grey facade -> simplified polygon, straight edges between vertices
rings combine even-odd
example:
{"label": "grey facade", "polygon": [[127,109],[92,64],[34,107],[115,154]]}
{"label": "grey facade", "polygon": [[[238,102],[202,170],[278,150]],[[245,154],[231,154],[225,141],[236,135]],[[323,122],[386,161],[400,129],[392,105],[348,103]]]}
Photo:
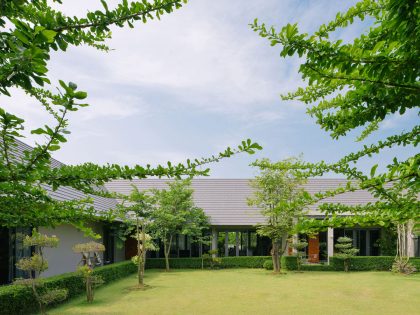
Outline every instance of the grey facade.
{"label": "grey facade", "polygon": [[[40,232],[51,235],[56,235],[61,240],[58,248],[50,249],[46,249],[45,253],[46,257],[49,262],[49,268],[43,275],[50,276],[66,272],[75,271],[80,260],[79,255],[73,253],[72,246],[78,243],[90,241],[81,232],[71,225],[65,224],[54,228],[39,227]],[[26,227],[9,229],[0,226],[0,284],[10,283],[14,278],[25,276],[14,266],[20,258],[31,255],[30,250],[23,248],[20,234],[31,234],[31,227]],[[101,242],[105,244],[106,250],[102,258],[103,263],[110,263],[125,260],[124,247],[117,246],[117,240],[110,230],[110,224],[103,222],[91,222],[92,229],[98,234],[102,236]],[[44,186],[49,195],[56,200],[67,201],[86,198],[85,194],[71,187],[61,187],[54,191],[49,186]],[[99,213],[105,211],[115,208],[118,202],[114,199],[91,195],[94,209]],[[33,149],[23,142],[17,141],[17,149],[14,153],[14,159],[18,159],[23,156],[23,151]],[[62,166],[62,163],[52,158],[51,165],[53,168]],[[101,189],[107,190],[103,186]]]}

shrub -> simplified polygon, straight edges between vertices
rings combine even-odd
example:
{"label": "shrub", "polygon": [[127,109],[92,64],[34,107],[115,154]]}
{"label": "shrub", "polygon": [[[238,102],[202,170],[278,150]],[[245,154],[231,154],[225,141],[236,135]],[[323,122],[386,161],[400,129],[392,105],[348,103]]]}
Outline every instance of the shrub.
{"label": "shrub", "polygon": [[267,270],[273,270],[273,261],[271,260],[266,260],[265,262],[264,260],[263,267],[264,268]]}
{"label": "shrub", "polygon": [[401,259],[400,258],[393,262],[392,268],[391,270],[395,273],[400,273],[408,275],[413,273],[417,271],[417,270],[413,264],[405,258]]}
{"label": "shrub", "polygon": [[297,270],[298,266],[297,265],[297,257],[295,256],[282,256],[281,260],[281,264],[282,268],[286,269],[287,270]]}
{"label": "shrub", "polygon": [[[390,271],[395,260],[395,256],[357,256],[350,258],[350,266],[349,270],[354,271]],[[337,271],[343,271],[344,267],[342,259],[337,257],[330,257],[330,264],[333,269]],[[420,258],[411,258],[410,263],[419,271],[420,263]]]}
{"label": "shrub", "polygon": [[[15,315],[26,314],[33,314],[37,308],[37,303],[30,289],[26,287],[14,285],[9,285],[7,286],[0,287],[0,314],[3,315],[17,314]],[[77,296],[85,292],[85,287],[81,275],[76,272],[72,272],[43,279],[44,287],[48,289],[67,289],[68,292],[67,299]],[[108,283],[127,276],[136,272],[136,266],[130,261],[126,261],[96,268],[93,274],[100,276]]]}
{"label": "shrub", "polygon": [[[281,262],[282,268],[291,271],[299,270],[298,265],[298,258],[295,256],[283,256]],[[324,264],[302,264],[300,270],[307,271],[332,271],[333,269],[330,265]]]}

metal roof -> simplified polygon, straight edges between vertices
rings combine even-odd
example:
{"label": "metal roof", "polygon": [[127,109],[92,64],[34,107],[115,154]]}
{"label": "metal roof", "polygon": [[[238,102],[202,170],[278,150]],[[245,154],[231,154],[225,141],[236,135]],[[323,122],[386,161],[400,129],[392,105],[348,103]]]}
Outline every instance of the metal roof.
{"label": "metal roof", "polygon": [[[63,201],[79,200],[87,197],[87,195],[78,190],[71,187],[62,186],[53,192],[52,188],[47,185],[43,185],[44,188],[53,199]],[[90,197],[93,199],[93,205],[95,210],[99,212],[109,210],[115,208],[118,203],[115,199],[92,195],[88,195]],[[15,159],[20,160],[24,155],[24,151],[31,151],[33,148],[19,140],[16,140],[17,145],[15,149],[14,147],[13,154]],[[66,164],[64,164],[55,159],[51,158],[51,168],[58,168]],[[106,187],[100,187],[97,189],[105,190],[106,192]]]}
{"label": "metal roof", "polygon": [[[255,207],[249,207],[247,203],[247,198],[253,196],[253,188],[249,186],[250,179],[218,179],[205,178],[201,179],[192,179],[193,194],[196,205],[204,210],[211,220],[211,224],[217,226],[251,226],[264,221],[259,209]],[[129,194],[132,189],[132,185],[138,186],[139,190],[158,189],[164,189],[171,180],[165,179],[143,179],[139,180],[115,180],[104,185],[109,191],[124,194]],[[349,205],[364,204],[375,201],[374,197],[367,191],[359,190],[354,192],[349,192],[330,198],[324,200],[323,202],[338,202]],[[313,194],[337,188],[346,184],[347,180],[343,179],[311,179],[303,186],[309,193]],[[307,214],[313,216],[322,215],[318,210],[319,203],[309,207]]]}
{"label": "metal roof", "polygon": [[[219,226],[252,226],[265,220],[257,207],[249,207],[247,203],[247,198],[253,196],[253,188],[249,186],[250,179],[223,179],[201,178],[192,180],[192,187],[194,190],[194,200],[197,206],[203,209],[210,218],[212,225]],[[173,180],[165,179],[143,179],[139,180],[115,180],[105,184],[105,187],[98,188],[127,195],[132,191],[132,185],[137,186],[140,190],[159,189],[163,189],[167,188],[167,183]],[[374,202],[375,198],[367,191],[360,190],[353,192],[349,192],[330,198],[324,200],[323,202],[337,202],[349,205],[365,204],[369,202]],[[307,183],[303,186],[309,193],[313,194],[337,188],[346,184],[347,180],[343,179],[309,179]],[[57,200],[72,200],[86,198],[85,194],[73,188],[63,186],[54,191],[49,186],[44,186],[50,195]],[[98,211],[105,211],[114,208],[119,202],[115,199],[96,196],[91,196],[94,201],[94,208]],[[14,154],[17,159],[21,158],[25,150],[29,151],[33,148],[17,139],[17,148]],[[319,203],[309,207],[307,214],[313,216],[322,215],[318,210]],[[65,164],[51,158],[51,167],[60,167]]]}

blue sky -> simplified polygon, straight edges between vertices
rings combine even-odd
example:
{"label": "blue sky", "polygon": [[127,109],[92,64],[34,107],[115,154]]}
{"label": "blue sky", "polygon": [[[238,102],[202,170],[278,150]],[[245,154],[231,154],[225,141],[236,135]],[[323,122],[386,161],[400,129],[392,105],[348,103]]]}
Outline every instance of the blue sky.
{"label": "blue sky", "polygon": [[[308,0],[304,1],[194,0],[172,14],[146,24],[138,23],[134,29],[113,28],[113,38],[108,43],[113,50],[106,54],[87,47],[70,48],[67,53],[53,53],[50,65],[52,79],[77,82],[79,88],[88,92],[88,102],[91,106],[71,115],[69,141],[54,157],[71,165],[85,162],[129,164],[163,163],[167,161],[180,162],[187,158],[204,157],[219,152],[227,146],[236,146],[243,139],[250,138],[263,146],[265,150],[253,156],[240,155],[212,166],[212,177],[231,177],[240,178],[252,176],[256,172],[248,166],[256,158],[266,157],[276,160],[303,153],[307,161],[335,161],[345,154],[358,149],[362,144],[355,142],[356,132],[338,141],[333,140],[307,115],[303,104],[282,101],[279,95],[302,85],[297,69],[300,61],[296,58],[283,59],[279,57],[279,47],[272,47],[249,28],[248,24],[258,17],[260,21],[279,27],[287,23],[297,22],[301,31],[310,32],[334,17],[336,13],[353,5],[355,1]],[[17,91],[12,99],[1,97],[2,106],[26,119],[28,129],[41,126],[48,120],[40,107]],[[418,117],[412,112],[402,117],[390,117],[376,134],[366,140],[366,144],[417,123]],[[64,2],[63,11],[78,15],[98,7],[99,1],[85,1],[73,0]],[[386,152],[378,159],[361,162],[364,169],[379,161],[383,164],[395,155],[403,157],[413,153],[413,149],[394,149]],[[349,40],[369,26],[366,21],[336,34],[337,38]],[[29,135],[26,141],[30,144],[42,140]]]}

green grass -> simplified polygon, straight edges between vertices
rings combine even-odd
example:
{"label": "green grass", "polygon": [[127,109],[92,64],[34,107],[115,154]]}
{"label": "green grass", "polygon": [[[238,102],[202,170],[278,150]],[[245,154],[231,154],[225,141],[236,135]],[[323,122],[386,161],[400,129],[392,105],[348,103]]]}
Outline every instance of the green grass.
{"label": "green grass", "polygon": [[309,314],[313,315],[318,314],[420,314],[420,274],[409,276],[396,275],[389,272],[355,272],[347,274],[343,272],[311,272],[299,273],[289,272],[283,275],[275,276],[267,271],[259,269],[207,270],[178,270],[167,273],[163,271],[147,270],[146,283],[152,287],[145,291],[133,291],[128,289],[136,284],[135,275],[97,289],[94,304],[88,305],[82,296],[50,311],[49,314],[184,314]]}

